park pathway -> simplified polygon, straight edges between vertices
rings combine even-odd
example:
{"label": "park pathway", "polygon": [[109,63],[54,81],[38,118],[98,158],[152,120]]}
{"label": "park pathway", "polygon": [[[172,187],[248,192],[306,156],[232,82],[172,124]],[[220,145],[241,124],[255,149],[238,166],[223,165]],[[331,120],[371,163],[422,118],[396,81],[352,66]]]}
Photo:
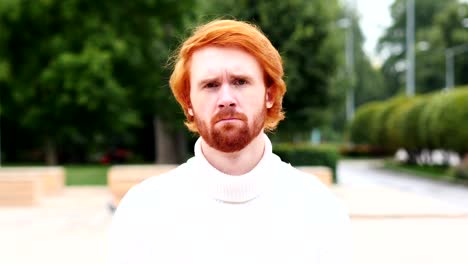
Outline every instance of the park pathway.
{"label": "park pathway", "polygon": [[383,169],[381,160],[345,160],[339,162],[338,170],[339,184],[346,186],[382,186],[405,192],[409,192],[441,201],[454,206],[468,210],[468,186],[463,186],[442,181],[438,181]]}
{"label": "park pathway", "polygon": [[352,222],[354,237],[354,263],[380,263],[397,263],[401,264],[420,263],[430,264],[443,263],[457,264],[468,263],[468,255],[465,248],[468,243],[468,188],[439,181],[430,180],[411,175],[384,170],[379,161],[341,161],[338,168],[338,175],[339,185],[333,188],[335,193],[340,197],[349,210]]}

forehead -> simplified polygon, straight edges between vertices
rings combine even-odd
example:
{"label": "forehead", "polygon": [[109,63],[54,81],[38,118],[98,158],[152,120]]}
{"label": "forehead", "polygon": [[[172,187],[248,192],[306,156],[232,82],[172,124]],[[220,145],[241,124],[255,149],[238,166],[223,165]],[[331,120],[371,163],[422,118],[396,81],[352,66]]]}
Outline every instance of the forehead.
{"label": "forehead", "polygon": [[192,55],[190,69],[190,79],[196,78],[213,77],[224,73],[233,74],[242,74],[249,75],[255,78],[263,78],[262,69],[257,59],[245,50],[235,47],[228,47],[206,46],[195,51]]}

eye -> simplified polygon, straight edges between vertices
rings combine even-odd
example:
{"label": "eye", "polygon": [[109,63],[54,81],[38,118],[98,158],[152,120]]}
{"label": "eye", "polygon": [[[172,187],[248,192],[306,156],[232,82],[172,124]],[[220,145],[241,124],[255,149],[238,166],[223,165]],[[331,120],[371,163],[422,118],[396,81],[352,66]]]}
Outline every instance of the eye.
{"label": "eye", "polygon": [[242,86],[247,84],[247,80],[240,78],[236,79],[233,81],[234,86],[235,85],[238,86]]}
{"label": "eye", "polygon": [[203,87],[206,88],[215,88],[219,86],[219,83],[217,82],[210,82],[206,83]]}

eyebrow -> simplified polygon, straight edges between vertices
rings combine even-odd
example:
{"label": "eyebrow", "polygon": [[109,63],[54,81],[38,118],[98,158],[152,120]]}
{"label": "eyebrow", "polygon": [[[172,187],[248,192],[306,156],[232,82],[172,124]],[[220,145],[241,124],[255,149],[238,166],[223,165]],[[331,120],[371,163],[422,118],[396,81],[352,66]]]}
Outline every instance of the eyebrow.
{"label": "eyebrow", "polygon": [[[233,74],[229,74],[229,80],[240,79],[244,79],[248,81],[248,82],[252,82],[253,80],[253,79],[250,75],[242,73],[231,73]],[[198,87],[202,87],[207,84],[213,82],[219,82],[220,77],[209,77],[201,80],[197,83]]]}
{"label": "eyebrow", "polygon": [[219,78],[217,77],[210,77],[212,78],[208,78],[200,80],[197,84],[199,87],[202,87],[207,84],[213,82],[219,81]]}
{"label": "eyebrow", "polygon": [[241,74],[230,74],[229,79],[244,79],[250,82],[252,82],[253,78],[249,75],[248,74],[244,74],[240,73]]}

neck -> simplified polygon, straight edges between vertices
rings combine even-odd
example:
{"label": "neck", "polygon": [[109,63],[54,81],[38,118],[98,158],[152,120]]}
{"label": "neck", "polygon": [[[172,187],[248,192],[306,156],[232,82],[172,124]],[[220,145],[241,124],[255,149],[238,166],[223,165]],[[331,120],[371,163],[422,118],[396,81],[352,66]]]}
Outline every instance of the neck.
{"label": "neck", "polygon": [[259,162],[263,156],[264,151],[265,147],[265,141],[263,132],[260,132],[246,147],[239,151],[231,153],[222,152],[215,149],[211,147],[203,140],[201,142],[201,147],[203,154],[208,162],[215,168],[220,171],[226,174],[231,175],[242,175],[252,170]]}

